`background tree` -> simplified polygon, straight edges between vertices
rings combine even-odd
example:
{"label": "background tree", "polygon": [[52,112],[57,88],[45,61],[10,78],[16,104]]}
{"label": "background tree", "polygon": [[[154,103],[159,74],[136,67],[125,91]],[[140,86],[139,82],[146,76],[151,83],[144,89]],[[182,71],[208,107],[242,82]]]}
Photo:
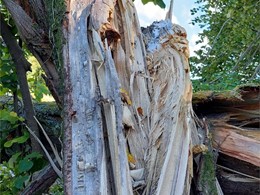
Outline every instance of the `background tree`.
{"label": "background tree", "polygon": [[198,7],[191,10],[192,15],[196,15],[192,22],[193,25],[198,25],[204,30],[200,35],[200,40],[196,43],[201,43],[205,42],[208,43],[195,52],[197,56],[191,58],[191,62],[193,77],[195,77],[193,84],[195,90],[212,89],[218,90],[231,89],[238,85],[250,82],[259,82],[260,60],[260,18],[259,14],[260,8],[260,2],[257,0],[240,0],[236,1],[228,0],[213,1],[205,0],[197,0]]}

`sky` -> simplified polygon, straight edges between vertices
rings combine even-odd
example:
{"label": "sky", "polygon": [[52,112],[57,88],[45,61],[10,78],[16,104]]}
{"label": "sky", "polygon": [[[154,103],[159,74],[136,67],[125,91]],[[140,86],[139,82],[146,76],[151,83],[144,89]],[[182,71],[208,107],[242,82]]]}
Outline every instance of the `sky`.
{"label": "sky", "polygon": [[[180,25],[186,29],[189,43],[190,51],[191,56],[195,55],[194,52],[195,50],[199,49],[201,45],[196,45],[195,43],[198,39],[199,41],[198,33],[202,31],[201,30],[198,26],[191,25],[191,21],[193,17],[190,13],[190,9],[197,6],[194,2],[194,0],[174,0],[173,11],[173,15],[172,22]],[[140,24],[141,26],[145,27],[150,25],[154,21],[159,21],[165,19],[166,14],[169,9],[170,0],[164,0],[165,5],[166,3],[166,7],[167,8],[163,9],[158,6],[155,6],[154,4],[150,2],[145,5],[142,4],[141,0],[135,0],[134,2],[138,13]]]}

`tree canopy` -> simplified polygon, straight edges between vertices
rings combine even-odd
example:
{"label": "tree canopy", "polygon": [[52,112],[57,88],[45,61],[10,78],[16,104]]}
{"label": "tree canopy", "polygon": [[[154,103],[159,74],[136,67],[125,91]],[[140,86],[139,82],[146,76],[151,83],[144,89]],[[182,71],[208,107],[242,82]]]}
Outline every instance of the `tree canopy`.
{"label": "tree canopy", "polygon": [[216,90],[231,89],[238,85],[253,82],[259,82],[259,78],[260,64],[259,66],[260,56],[259,50],[260,48],[260,18],[259,14],[260,2],[257,0],[221,0],[217,1],[205,0],[197,0],[196,3],[198,7],[192,9],[191,14],[195,16],[192,22],[193,25],[198,25],[204,30],[199,34],[200,39],[197,43],[207,42],[208,43],[195,52],[197,56],[191,58],[192,73],[194,78],[193,85],[196,90],[214,89]]}

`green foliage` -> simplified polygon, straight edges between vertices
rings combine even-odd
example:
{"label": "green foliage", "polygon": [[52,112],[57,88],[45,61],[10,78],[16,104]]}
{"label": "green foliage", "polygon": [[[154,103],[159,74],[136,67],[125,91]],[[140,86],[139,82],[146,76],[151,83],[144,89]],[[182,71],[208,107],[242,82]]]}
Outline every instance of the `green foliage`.
{"label": "green foliage", "polygon": [[[0,139],[1,147],[1,151],[0,174],[0,188],[1,194],[17,194],[20,190],[24,188],[29,181],[33,172],[40,170],[44,165],[44,163],[39,163],[39,159],[43,162],[42,156],[38,153],[30,153],[30,148],[27,142],[29,135],[28,131],[22,129],[21,122],[25,121],[23,118],[18,116],[15,112],[11,111],[5,108],[0,111],[0,133],[1,137]],[[20,136],[15,136],[17,129],[21,129],[22,135]]]}
{"label": "green foliage", "polygon": [[[36,101],[40,102],[44,95],[49,95],[50,93],[42,77],[43,71],[36,59],[32,55],[21,41],[18,34],[17,35],[17,30],[14,23],[5,7],[0,3],[0,9],[1,13],[4,17],[8,24],[13,34],[17,39],[19,43],[20,47],[22,47],[24,54],[27,59],[32,65],[32,72],[28,74],[28,81],[30,88],[31,93],[33,94]],[[20,94],[15,65],[9,52],[4,42],[0,36],[0,92],[0,96],[8,94],[18,93]]]}
{"label": "green foliage", "polygon": [[2,150],[4,149],[4,145],[6,145],[6,147],[8,147],[12,146],[13,143],[20,143],[24,142],[24,141],[28,135],[19,137],[13,140],[9,140],[12,136],[12,131],[14,131],[14,129],[18,127],[19,123],[23,121],[24,119],[20,117],[17,116],[17,113],[14,112],[7,109],[3,109],[1,110],[0,111],[0,136],[1,134],[0,141],[0,150],[2,155]]}
{"label": "green foliage", "polygon": [[17,85],[18,85],[16,73],[15,66],[12,60],[9,52],[7,48],[1,39],[0,37],[0,95],[3,95],[8,92],[16,92],[17,90]]}
{"label": "green foliage", "polygon": [[53,48],[52,57],[54,60],[56,68],[59,73],[60,77],[60,81],[59,86],[58,93],[62,94],[63,88],[64,88],[63,77],[63,56],[62,51],[64,42],[64,38],[62,30],[62,24],[65,14],[66,10],[65,1],[63,0],[55,0],[57,1],[50,0],[46,0],[45,3],[47,8],[49,32],[48,31],[50,41],[51,41]]}
{"label": "green foliage", "polygon": [[[21,94],[16,72],[16,65],[13,61],[8,49],[1,36],[0,37],[0,150],[1,154],[0,163],[0,190],[1,194],[18,194],[26,185],[30,180],[33,173],[42,169],[46,164],[46,162],[40,154],[35,152],[31,153],[31,149],[29,141],[29,132],[24,128],[23,123],[25,120],[19,116],[24,116],[24,112],[21,101]],[[2,16],[9,26],[19,45],[22,49],[26,58],[32,63],[32,72],[28,74],[28,81],[32,95],[36,101],[41,101],[44,95],[50,94],[41,76],[43,72],[41,68],[35,59],[22,42],[17,32],[15,25],[8,12],[0,0],[0,11]]]}
{"label": "green foliage", "polygon": [[196,2],[199,6],[191,10],[191,14],[196,16],[191,23],[194,25],[198,25],[204,30],[200,35],[200,40],[196,43],[202,43],[208,40],[208,44],[195,52],[198,56],[190,58],[193,76],[195,79],[193,83],[195,90],[216,90],[231,89],[238,85],[249,83],[247,82],[259,83],[260,71],[259,63],[260,61],[260,17],[259,13],[260,3],[258,0],[222,0],[218,1],[202,0],[197,0]]}
{"label": "green foliage", "polygon": [[64,0],[57,0],[55,1],[51,0],[47,0],[45,1],[47,8],[48,15],[49,33],[49,37],[52,43],[53,47],[53,51],[52,56],[55,61],[56,67],[59,72],[62,73],[62,62],[63,64],[62,55],[62,49],[64,41],[62,29],[62,22],[64,18],[65,14],[66,8]]}
{"label": "green foliage", "polygon": [[30,160],[26,159],[23,159],[19,162],[18,167],[19,173],[25,172],[30,170],[32,168],[33,164]]}
{"label": "green foliage", "polygon": [[152,2],[156,5],[157,5],[162,8],[165,8],[166,6],[164,2],[162,1],[164,0],[142,0],[142,2],[144,5],[148,3],[148,2]]}
{"label": "green foliage", "polygon": [[32,154],[30,151],[30,146],[28,142],[29,138],[29,132],[23,128],[22,122],[25,120],[21,117],[20,117],[13,111],[11,111],[11,106],[6,102],[0,106],[4,109],[0,109],[0,148],[1,152],[0,171],[0,188],[1,194],[18,194],[19,190],[20,192],[30,180],[33,173],[40,170],[46,165],[46,161],[43,160],[42,156],[38,153],[33,152]]}
{"label": "green foliage", "polygon": [[158,5],[160,7],[164,9],[166,6],[163,0],[141,0],[144,5],[150,2],[153,2],[155,4],[153,5]]}
{"label": "green foliage", "polygon": [[37,102],[41,102],[41,101],[45,94],[46,95],[50,95],[49,89],[47,87],[43,78],[42,79],[42,74],[44,74],[44,73],[37,60],[32,56],[28,56],[28,60],[32,65],[32,73],[31,71],[28,75],[28,82],[30,89],[30,91],[34,98]]}
{"label": "green foliage", "polygon": [[44,166],[39,166],[35,163],[39,159],[43,157],[40,154],[36,153],[32,153],[24,156],[22,152],[18,152],[14,154],[13,154],[10,159],[6,163],[5,161],[0,164],[0,188],[1,194],[18,194],[19,191],[22,190],[29,181],[33,172],[33,168],[35,165],[39,167],[35,170],[39,170]]}
{"label": "green foliage", "polygon": [[[1,96],[7,93],[16,93],[18,90],[18,84],[16,72],[15,67],[15,65],[8,50],[8,49],[3,41],[2,37],[0,35],[0,96]],[[8,24],[12,33],[16,36],[17,32],[17,28],[15,26],[14,22],[11,18],[9,13],[6,9],[2,4],[0,1],[0,11],[5,20]]]}
{"label": "green foliage", "polygon": [[48,194],[53,195],[62,195],[64,194],[63,189],[63,184],[60,178],[58,178],[55,182],[50,188]]}
{"label": "green foliage", "polygon": [[20,117],[18,117],[17,113],[11,111],[10,113],[10,111],[6,109],[2,109],[1,111],[0,109],[0,116],[1,116],[0,120],[3,121],[7,121],[11,123],[12,125],[18,122],[19,121],[24,121],[24,119]]}

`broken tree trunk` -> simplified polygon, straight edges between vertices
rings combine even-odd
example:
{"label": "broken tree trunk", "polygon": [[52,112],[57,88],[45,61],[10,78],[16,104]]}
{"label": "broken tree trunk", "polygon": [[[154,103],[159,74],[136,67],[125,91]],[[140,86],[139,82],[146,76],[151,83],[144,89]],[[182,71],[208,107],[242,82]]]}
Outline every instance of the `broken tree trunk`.
{"label": "broken tree trunk", "polygon": [[181,26],[172,24],[169,19],[165,21],[155,22],[148,28],[143,30],[147,51],[147,65],[150,75],[148,79],[151,99],[149,118],[148,141],[147,154],[145,158],[146,162],[146,177],[147,185],[146,190],[147,194],[188,194],[190,190],[190,186],[192,175],[192,152],[190,152],[191,142],[191,131],[197,130],[196,129],[192,119],[193,114],[191,102],[192,92],[191,83],[189,77],[189,68],[188,59],[189,55],[188,42],[186,39],[186,32]]}
{"label": "broken tree trunk", "polygon": [[[142,36],[133,3],[125,0],[121,1],[91,2],[70,1],[66,33],[67,44],[64,51],[66,75],[65,116],[65,164],[64,171],[66,193],[91,193],[97,192],[112,194],[131,194],[139,188],[146,194],[161,194],[165,193],[176,194],[189,194],[192,174],[191,130],[195,128],[192,118],[192,109],[191,104],[192,90],[189,78],[188,49],[185,30],[177,25],[172,25],[170,21],[163,21],[157,25],[164,25],[166,30],[145,36],[158,46],[147,52],[150,59],[146,65],[146,54]],[[132,160],[132,165],[129,171],[128,162]],[[157,31],[158,29],[151,27],[150,31]],[[122,106],[119,90],[124,102]],[[122,121],[124,125],[124,133],[122,129]],[[133,181],[133,190],[130,175]]]}
{"label": "broken tree trunk", "polygon": [[[69,7],[68,24],[66,31],[66,38],[67,42],[64,48],[65,70],[66,75],[65,80],[66,93],[65,94],[65,113],[64,117],[65,127],[64,154],[64,162],[65,194],[94,194],[98,192],[102,194],[132,194],[132,190],[128,166],[125,141],[122,129],[122,107],[121,103],[119,82],[112,55],[109,45],[117,42],[116,36],[119,36],[112,25],[106,27],[107,20],[111,20],[114,16],[114,4],[111,0],[106,2],[96,1],[90,2],[70,1],[67,6]],[[98,13],[102,10],[102,14]]]}
{"label": "broken tree trunk", "polygon": [[[185,30],[177,25],[172,25],[170,21],[163,21],[153,25],[144,32],[147,42],[145,47],[135,8],[131,0],[120,0],[90,1],[74,0],[66,1],[66,18],[63,24],[65,38],[63,47],[64,77],[58,71],[51,54],[53,46],[50,40],[49,31],[42,12],[47,14],[45,1],[32,1],[28,8],[35,13],[34,19],[27,15],[23,8],[14,2],[5,0],[11,13],[24,40],[40,62],[46,74],[50,89],[55,97],[58,104],[63,103],[64,139],[64,175],[65,194],[131,194],[135,193],[154,194],[189,194],[192,174],[192,144],[191,137],[196,138],[196,128],[194,123],[191,102],[192,92],[189,78],[188,49]],[[61,82],[65,84],[64,93],[60,89]],[[161,24],[165,29],[159,29]],[[64,102],[60,101],[63,95]]]}

